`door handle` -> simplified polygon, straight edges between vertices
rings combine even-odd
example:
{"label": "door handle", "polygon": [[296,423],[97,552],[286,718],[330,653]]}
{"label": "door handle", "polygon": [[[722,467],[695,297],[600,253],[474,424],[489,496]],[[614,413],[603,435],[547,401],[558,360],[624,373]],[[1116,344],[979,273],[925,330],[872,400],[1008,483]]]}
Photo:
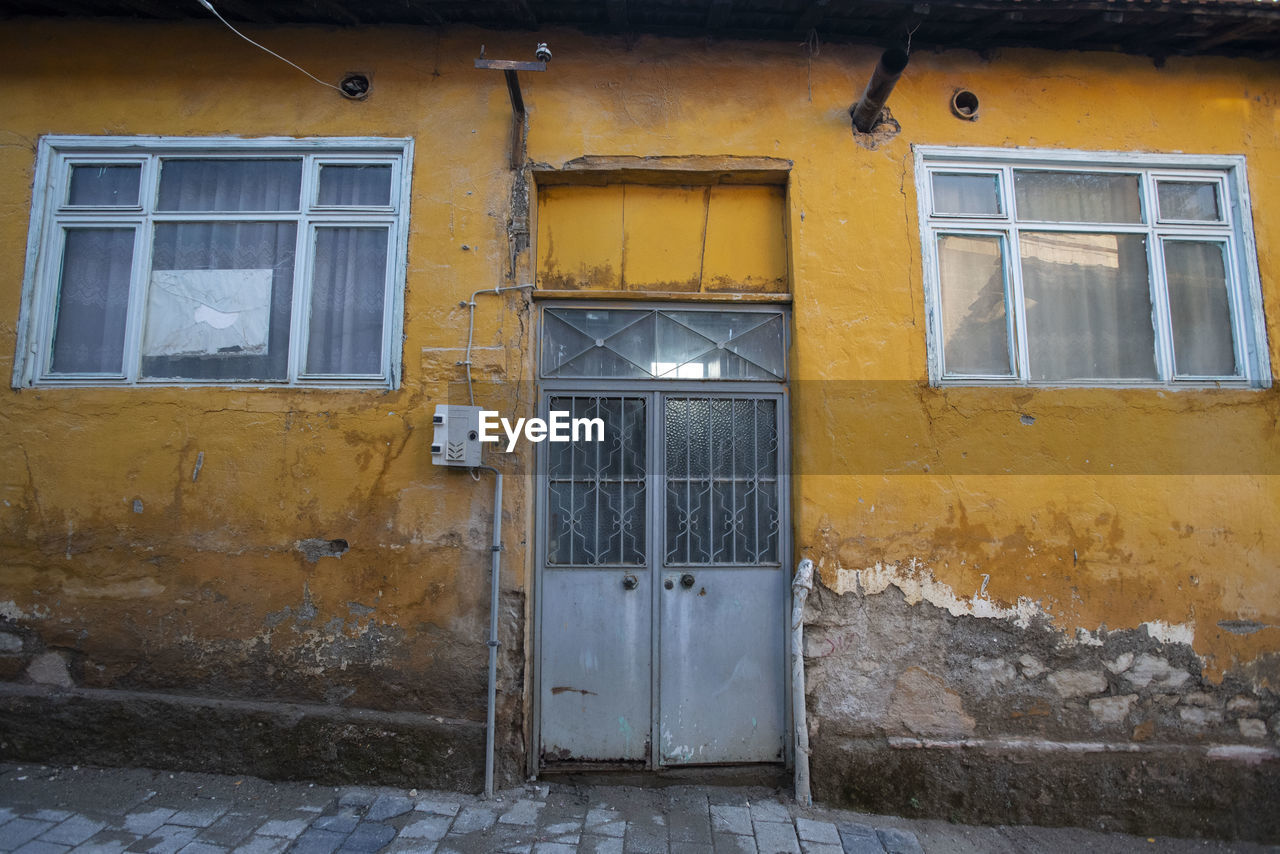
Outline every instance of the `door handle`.
{"label": "door handle", "polygon": [[623,577],[622,586],[627,590],[634,590],[638,585],[638,580],[636,576],[631,574],[628,574]]}
{"label": "door handle", "polygon": [[680,582],[682,587],[686,589],[692,588],[695,583],[695,578],[693,574],[687,573],[681,574]]}

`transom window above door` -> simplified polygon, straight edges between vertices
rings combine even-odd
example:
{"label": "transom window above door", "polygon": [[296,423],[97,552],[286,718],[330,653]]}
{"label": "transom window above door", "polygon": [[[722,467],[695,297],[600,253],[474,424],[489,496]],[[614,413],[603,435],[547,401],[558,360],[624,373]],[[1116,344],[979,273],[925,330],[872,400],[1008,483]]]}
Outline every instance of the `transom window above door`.
{"label": "transom window above door", "polygon": [[379,139],[213,139],[138,137],[46,137],[40,144],[15,385],[264,384],[393,388],[398,382],[407,230],[410,141]]}
{"label": "transom window above door", "polygon": [[778,309],[753,310],[596,308],[555,307],[544,310],[540,369],[544,378],[783,381],[786,377],[786,331],[783,312]]}
{"label": "transom window above door", "polygon": [[1271,380],[1243,157],[917,147],[916,162],[926,284],[931,380],[943,384],[1077,385],[1269,385]]}

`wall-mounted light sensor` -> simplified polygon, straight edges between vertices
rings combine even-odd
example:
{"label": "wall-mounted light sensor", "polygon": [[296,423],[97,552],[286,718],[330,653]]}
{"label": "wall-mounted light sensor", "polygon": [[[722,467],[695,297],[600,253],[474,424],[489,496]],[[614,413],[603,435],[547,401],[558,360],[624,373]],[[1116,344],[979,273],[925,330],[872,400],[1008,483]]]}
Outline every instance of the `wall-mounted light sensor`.
{"label": "wall-mounted light sensor", "polygon": [[367,98],[371,87],[371,81],[367,75],[359,73],[349,73],[343,77],[339,84],[339,88],[342,94],[349,99],[360,100]]}
{"label": "wall-mounted light sensor", "polygon": [[979,110],[979,99],[972,91],[965,89],[958,89],[953,94],[950,106],[954,115],[964,120],[973,121],[977,119]]}

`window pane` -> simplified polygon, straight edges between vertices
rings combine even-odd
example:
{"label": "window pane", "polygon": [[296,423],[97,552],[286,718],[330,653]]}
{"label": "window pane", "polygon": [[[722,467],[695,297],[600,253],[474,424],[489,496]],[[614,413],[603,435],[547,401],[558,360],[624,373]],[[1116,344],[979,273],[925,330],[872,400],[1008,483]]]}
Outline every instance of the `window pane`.
{"label": "window pane", "polygon": [[327,206],[386,206],[390,204],[392,170],[390,165],[325,165],[320,168],[317,204]]}
{"label": "window pane", "polygon": [[300,160],[165,159],[163,163],[160,179],[158,209],[164,211],[294,211],[299,209],[302,165]]}
{"label": "window pane", "polygon": [[932,177],[934,213],[942,214],[1000,215],[999,183],[997,175],[951,174],[935,173]]}
{"label": "window pane", "polygon": [[1223,244],[1214,242],[1188,241],[1164,241],[1164,252],[1173,332],[1176,374],[1184,376],[1233,376],[1238,374],[1232,332]]}
{"label": "window pane", "polygon": [[1052,381],[1083,379],[1155,379],[1154,342],[1145,235],[1117,234],[1049,233],[1024,232],[1020,237],[1023,280],[1025,296],[1031,380]]}
{"label": "window pane", "polygon": [[594,340],[569,322],[563,319],[555,312],[549,310],[543,313],[543,325],[540,346],[542,371],[544,375],[553,375],[561,366],[596,346]]}
{"label": "window pane", "polygon": [[541,348],[542,371],[545,376],[574,377],[632,377],[636,378],[777,380],[785,377],[784,327],[782,313],[727,311],[661,311],[626,309],[550,309],[545,312]]}
{"label": "window pane", "polygon": [[668,379],[778,379],[784,375],[785,356],[783,352],[781,316],[767,313],[727,311],[664,311],[657,329],[658,334],[652,369],[655,376]]}
{"label": "window pane", "polygon": [[71,170],[68,204],[82,206],[137,206],[139,197],[140,165],[74,165]]}
{"label": "window pane", "polygon": [[134,228],[85,228],[66,230],[51,370],[56,373],[87,373],[120,374],[123,367],[123,346],[128,308],[134,241]]}
{"label": "window pane", "polygon": [[1129,174],[1033,171],[1015,171],[1014,176],[1017,219],[1050,222],[1138,223],[1142,221],[1138,176]]}
{"label": "window pane", "polygon": [[297,223],[217,223],[157,224],[155,231],[152,268],[143,341],[142,376],[150,378],[174,378],[208,380],[286,380]]}
{"label": "window pane", "polygon": [[1169,220],[1206,221],[1221,222],[1216,182],[1183,182],[1161,181],[1157,183],[1160,217]]}
{"label": "window pane", "polygon": [[356,374],[375,375],[382,373],[383,329],[387,277],[388,229],[384,227],[368,228],[327,228],[317,228],[316,235],[306,372],[310,374]]}
{"label": "window pane", "polygon": [[1006,309],[1003,240],[997,236],[939,235],[938,252],[941,287],[945,369],[947,374],[1012,376]]}

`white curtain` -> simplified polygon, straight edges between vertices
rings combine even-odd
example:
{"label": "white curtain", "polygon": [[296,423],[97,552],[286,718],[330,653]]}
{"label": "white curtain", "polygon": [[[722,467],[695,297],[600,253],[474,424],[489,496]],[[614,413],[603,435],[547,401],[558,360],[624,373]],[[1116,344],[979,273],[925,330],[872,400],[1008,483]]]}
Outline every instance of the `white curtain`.
{"label": "white curtain", "polygon": [[[162,223],[155,226],[152,271],[179,278],[183,271],[204,271],[219,270],[257,272],[270,278],[267,347],[248,350],[232,347],[205,352],[195,348],[178,356],[167,351],[142,354],[142,376],[152,378],[280,381],[288,378],[288,348],[297,235],[296,221],[278,222],[242,222]],[[172,340],[182,328],[200,320],[200,315],[181,315],[151,311],[146,318],[146,340]],[[193,291],[196,302],[206,309],[208,323],[247,323],[254,319],[247,315],[227,314],[219,294],[211,293],[203,300]],[[189,282],[194,289],[202,279],[192,275]]]}
{"label": "white curtain", "polygon": [[1156,379],[1157,375],[1145,235],[1135,234],[1112,234],[1045,232],[1022,232],[1020,240],[1031,379],[1049,381],[1084,379]]}
{"label": "white curtain", "polygon": [[934,211],[939,214],[962,215],[1001,215],[998,187],[998,176],[990,174],[959,174],[935,173],[932,178]]}
{"label": "white curtain", "polygon": [[386,227],[324,227],[316,229],[314,265],[306,372],[312,374],[377,374],[381,373],[384,310],[389,231]]}
{"label": "white curtain", "polygon": [[1014,174],[1016,215],[1019,221],[1067,223],[1142,223],[1142,216],[1138,175],[1129,174],[1035,171],[1018,170]]}
{"label": "white curtain", "polygon": [[[301,159],[169,159],[162,160],[156,210],[163,213],[236,214],[216,221],[160,222],[154,228],[151,264],[143,288],[162,282],[183,299],[143,299],[147,313],[143,320],[141,375],[145,378],[253,381],[288,380],[294,274],[299,236],[297,218],[265,222],[260,214],[299,212],[303,174]],[[379,226],[317,228],[306,372],[323,374],[381,374],[390,228]],[[54,372],[120,373],[122,366],[136,228],[79,227],[67,229],[53,351]],[[320,201],[327,206],[378,206],[390,204],[392,168],[387,165],[340,164],[321,168]],[[72,169],[70,195],[73,204],[110,207],[136,203],[140,166],[90,166]]]}
{"label": "white curtain", "polygon": [[318,189],[317,204],[324,206],[384,206],[389,204],[390,197],[392,170],[390,165],[372,164],[343,165],[321,165]]}
{"label": "white curtain", "polygon": [[[294,270],[298,239],[296,222],[250,222],[252,212],[290,212],[299,210],[303,167],[299,159],[165,159],[162,163],[156,209],[169,212],[225,212],[242,214],[245,221],[160,223],[155,228],[151,270],[180,278],[183,271],[235,270],[270,275],[268,335],[265,350],[228,347],[210,351],[193,350],[181,355],[142,353],[142,376],[152,378],[280,381],[288,378],[288,356]],[[148,340],[172,340],[184,326],[202,321],[166,312],[150,311],[146,319]],[[224,302],[211,293],[204,302],[206,322],[235,324],[248,321],[248,317],[226,313]],[[213,281],[192,276],[189,280],[193,290],[199,281]],[[257,281],[258,277],[246,275],[244,281]]]}
{"label": "white curtain", "polygon": [[165,159],[162,166],[157,207],[161,211],[179,211],[202,212],[295,211],[299,209],[302,174],[301,161],[294,159],[274,160],[214,159]]}
{"label": "white curtain", "polygon": [[1006,309],[1003,238],[996,236],[942,234],[938,236],[937,248],[942,289],[942,325],[944,340],[944,364],[949,375],[1008,376],[1012,374]]}
{"label": "white curtain", "polygon": [[93,373],[118,374],[122,371],[125,329],[128,307],[135,228],[70,228],[66,230],[58,309],[52,356],[52,370],[57,373]]}
{"label": "white curtain", "polygon": [[1231,326],[1223,243],[1209,241],[1167,240],[1163,243],[1172,324],[1176,374],[1187,376],[1229,376],[1237,373]]}
{"label": "white curtain", "polygon": [[[1019,234],[1031,379],[1047,381],[1086,379],[1156,379],[1157,372],[1146,236],[1140,234],[1024,231]],[[1142,219],[1138,177],[1132,174],[1020,171],[1015,172],[1015,202],[1019,221],[1110,223],[1140,223]]]}

